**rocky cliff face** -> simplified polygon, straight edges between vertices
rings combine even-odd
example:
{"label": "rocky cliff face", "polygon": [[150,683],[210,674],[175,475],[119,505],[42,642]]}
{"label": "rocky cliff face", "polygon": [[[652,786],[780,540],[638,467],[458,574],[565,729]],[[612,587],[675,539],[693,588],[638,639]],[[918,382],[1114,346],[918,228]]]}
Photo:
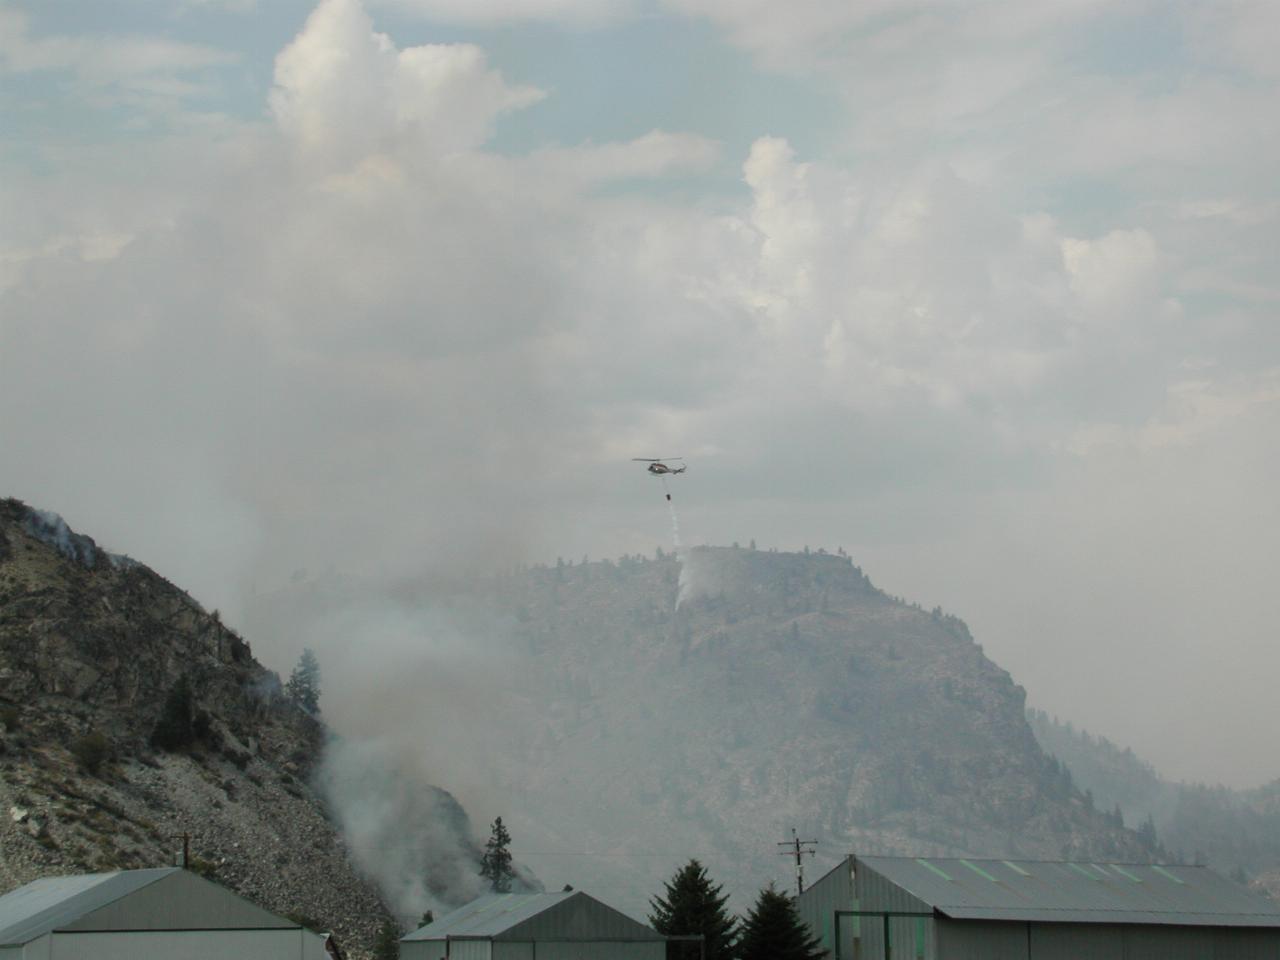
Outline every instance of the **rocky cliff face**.
{"label": "rocky cliff face", "polygon": [[[74,534],[57,518],[5,499],[0,508],[0,890],[53,874],[174,864],[187,833],[195,867],[267,908],[334,932],[356,958],[366,954],[379,924],[391,916],[377,888],[351,866],[344,844],[309,781],[325,735],[321,724],[282,697],[278,678],[255,661],[247,643],[180,590],[144,566],[100,550],[90,538]],[[158,750],[149,741],[167,700],[183,678],[190,684],[194,739],[177,751]]]}

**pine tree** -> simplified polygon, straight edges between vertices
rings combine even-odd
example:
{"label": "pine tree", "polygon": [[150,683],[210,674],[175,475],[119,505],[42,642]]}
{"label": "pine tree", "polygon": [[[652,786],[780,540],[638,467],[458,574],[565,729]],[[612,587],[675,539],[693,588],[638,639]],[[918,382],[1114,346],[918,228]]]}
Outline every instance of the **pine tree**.
{"label": "pine tree", "polygon": [[306,647],[285,685],[285,692],[288,699],[309,714],[314,715],[319,714],[319,691],[320,669],[318,661],[313,651]]}
{"label": "pine tree", "polygon": [[489,882],[491,891],[503,893],[509,892],[514,874],[509,846],[511,837],[499,816],[491,825],[491,835],[486,844],[485,852],[482,857],[480,875]]}
{"label": "pine tree", "polygon": [[[698,860],[692,859],[665,884],[665,897],[651,898],[650,925],[661,934],[668,936],[703,935],[706,960],[732,960],[737,939],[737,920],[724,910],[729,896],[722,893],[722,887],[713,883]],[[701,955],[698,942],[670,942],[668,949],[668,960],[695,960]]]}
{"label": "pine tree", "polygon": [[739,960],[820,960],[826,953],[817,937],[811,936],[810,932],[797,913],[792,898],[775,890],[771,883],[767,888],[763,889],[745,922],[738,950]]}
{"label": "pine tree", "polygon": [[151,744],[156,748],[167,751],[177,750],[193,741],[195,734],[193,727],[193,706],[191,689],[188,677],[184,673],[167,695],[159,717],[150,737]]}

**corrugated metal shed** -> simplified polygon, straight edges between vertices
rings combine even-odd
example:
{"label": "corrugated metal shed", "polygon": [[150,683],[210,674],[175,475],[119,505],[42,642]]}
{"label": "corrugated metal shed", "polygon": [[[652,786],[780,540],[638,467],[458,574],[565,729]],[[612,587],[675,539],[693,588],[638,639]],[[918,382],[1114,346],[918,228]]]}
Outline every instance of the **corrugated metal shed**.
{"label": "corrugated metal shed", "polygon": [[568,891],[557,893],[525,894],[492,894],[484,896],[404,937],[403,941],[442,940],[447,938],[532,939],[567,937],[594,937],[615,940],[664,941],[663,937],[652,929],[580,891]]}
{"label": "corrugated metal shed", "polygon": [[[958,920],[1002,920],[1047,922],[1280,928],[1280,907],[1202,866],[1057,862],[951,858],[871,857],[856,857],[856,869],[873,872],[945,917]],[[859,876],[858,886],[864,910],[902,909],[900,905],[873,904]]]}
{"label": "corrugated metal shed", "polygon": [[0,945],[21,945],[54,930],[71,924],[88,914],[141,889],[176,872],[178,867],[47,878],[35,881],[0,897]]}

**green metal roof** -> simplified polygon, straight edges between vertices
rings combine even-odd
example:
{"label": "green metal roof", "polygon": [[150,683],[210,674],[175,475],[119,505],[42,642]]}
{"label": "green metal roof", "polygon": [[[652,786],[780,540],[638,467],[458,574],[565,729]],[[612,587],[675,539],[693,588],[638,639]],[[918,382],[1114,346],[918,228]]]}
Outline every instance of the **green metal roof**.
{"label": "green metal roof", "polygon": [[176,867],[54,877],[37,880],[0,897],[0,946],[25,944],[49,932],[69,925],[86,915],[178,871]]}
{"label": "green metal roof", "polygon": [[1126,923],[1280,928],[1280,906],[1203,866],[1043,861],[855,856],[857,870],[870,870],[919,899],[945,917],[960,920],[999,920],[1084,923]]}

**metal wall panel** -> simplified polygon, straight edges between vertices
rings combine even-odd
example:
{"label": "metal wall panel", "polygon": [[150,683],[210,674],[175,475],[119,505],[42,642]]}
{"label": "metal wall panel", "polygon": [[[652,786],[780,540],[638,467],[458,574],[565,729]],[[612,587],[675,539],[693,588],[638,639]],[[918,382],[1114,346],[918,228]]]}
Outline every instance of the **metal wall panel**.
{"label": "metal wall panel", "polygon": [[207,960],[318,960],[315,954],[305,955],[303,931],[295,929],[255,931],[224,930],[214,931],[155,931],[80,933],[53,933],[49,960]]}
{"label": "metal wall panel", "polygon": [[[541,944],[518,942],[502,942],[492,941],[492,960],[533,960],[540,952]],[[460,960],[485,960],[487,958],[474,957],[465,957]],[[456,955],[451,955],[450,960],[459,960]]]}
{"label": "metal wall panel", "polygon": [[28,943],[22,948],[21,957],[25,960],[49,960],[51,948],[52,934],[46,934]]}
{"label": "metal wall panel", "polygon": [[532,945],[532,952],[521,956],[499,954],[498,949],[520,945],[497,943],[494,960],[666,960],[666,942],[548,941],[539,941]]}
{"label": "metal wall panel", "polygon": [[1101,924],[1054,924],[1032,923],[1015,925],[1028,930],[1031,949],[1031,960],[1123,960],[1127,959],[1124,926]]}
{"label": "metal wall panel", "polygon": [[[864,916],[857,919],[857,931],[854,950],[850,960],[903,960],[936,960],[940,956],[937,951],[935,923],[934,918],[892,917],[889,923],[890,951],[886,951],[884,921],[882,917]],[[853,857],[856,909],[875,912],[932,913],[932,907]],[[846,918],[841,924],[848,923],[856,918]]]}
{"label": "metal wall panel", "polygon": [[447,954],[450,960],[491,960],[490,941],[486,940],[468,941],[450,941],[447,947],[444,940],[428,940],[406,941],[401,940],[400,945],[400,960],[443,960]]}
{"label": "metal wall panel", "polygon": [[1280,957],[1280,931],[1264,930],[1219,929],[1214,931],[1214,960],[1275,960]]}
{"label": "metal wall panel", "polygon": [[[1028,941],[1026,925],[980,921],[958,923],[940,920],[936,922],[936,960],[1028,960]],[[1074,955],[1072,960],[1085,960],[1085,954]],[[898,960],[903,955],[895,951],[894,960]],[[1031,956],[1039,960],[1040,955],[1033,952]]]}
{"label": "metal wall panel", "polygon": [[[1167,925],[1093,924],[1049,924],[1033,923],[1028,926],[1019,924],[997,924],[1013,928],[1021,926],[1029,930],[1030,960],[1278,960],[1280,956],[1280,931],[1230,928],[1176,927]],[[971,923],[942,921],[947,930],[968,928]],[[939,960],[953,960],[949,951],[940,953]]]}
{"label": "metal wall panel", "polygon": [[1213,929],[1183,927],[1179,928],[1149,926],[1140,928],[1129,928],[1123,931],[1125,946],[1124,960],[1215,960],[1215,938]]}
{"label": "metal wall panel", "polygon": [[856,960],[854,952],[855,935],[858,929],[858,918],[845,917],[840,920],[840,943],[838,949],[835,940],[835,911],[858,909],[848,859],[813,883],[796,900],[797,913],[810,929],[813,935],[819,937],[823,948],[828,951],[829,960]]}

